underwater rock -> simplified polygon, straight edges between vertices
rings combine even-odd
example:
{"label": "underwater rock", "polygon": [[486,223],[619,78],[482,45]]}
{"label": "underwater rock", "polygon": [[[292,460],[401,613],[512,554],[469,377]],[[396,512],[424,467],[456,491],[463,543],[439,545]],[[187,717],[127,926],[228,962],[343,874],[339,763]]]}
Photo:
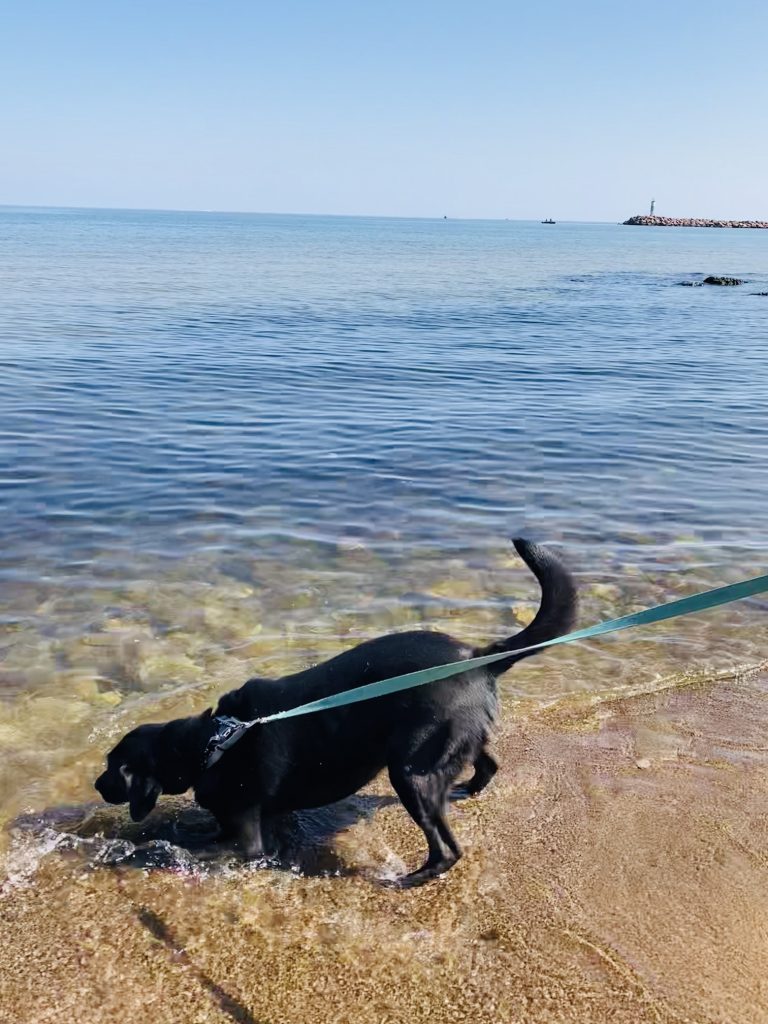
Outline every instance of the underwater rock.
{"label": "underwater rock", "polygon": [[617,601],[621,596],[621,588],[615,584],[597,583],[591,585],[584,590],[586,594],[602,600],[613,601]]}
{"label": "underwater rock", "polygon": [[[504,624],[508,618],[506,614],[507,608],[475,606],[459,610],[460,620],[455,627],[457,635],[462,638],[476,635],[481,638],[490,637],[500,628],[504,628]],[[526,625],[525,618],[530,610],[535,614],[535,609],[518,605],[522,618],[513,612],[514,621],[515,625]]]}
{"label": "underwater rock", "polygon": [[36,642],[31,636],[29,643],[15,644],[0,651],[0,691],[7,695],[17,690],[26,691],[48,685],[55,679],[60,667],[57,661],[55,648],[52,644]]}
{"label": "underwater rock", "polygon": [[347,536],[340,538],[336,546],[336,555],[341,566],[359,564],[369,566],[374,565],[383,566],[384,564],[378,555],[365,543],[357,537]]}
{"label": "underwater rock", "polygon": [[227,651],[227,656],[243,661],[248,661],[256,659],[264,659],[272,656],[281,650],[281,639],[274,636],[266,636],[268,637],[249,639]]}
{"label": "underwater rock", "polygon": [[511,606],[511,610],[514,616],[516,622],[523,626],[529,625],[534,619],[537,610],[535,606],[519,603]]}
{"label": "underwater rock", "polygon": [[393,602],[384,614],[377,616],[377,628],[380,619],[382,629],[397,629],[407,627],[416,627],[422,623],[422,614],[419,609],[411,604]]}
{"label": "underwater rock", "polygon": [[744,280],[732,277],[710,275],[704,279],[703,284],[707,285],[726,286],[737,286],[745,283]]}
{"label": "underwater rock", "polygon": [[253,597],[256,592],[254,586],[247,582],[234,580],[223,583],[217,584],[215,588],[216,593],[221,599],[244,600]]}
{"label": "underwater rock", "polygon": [[114,707],[122,702],[122,694],[111,688],[111,684],[102,677],[91,675],[86,675],[75,672],[66,674],[61,681],[64,689],[68,689],[79,698],[95,706]]}
{"label": "underwater rock", "polygon": [[91,716],[92,710],[88,703],[82,700],[75,700],[70,696],[63,697],[54,695],[42,694],[31,697],[26,707],[30,714],[29,719],[25,721],[25,727],[39,738],[44,735],[48,738],[57,732],[60,728],[77,724]]}
{"label": "underwater rock", "polygon": [[279,611],[293,611],[301,609],[311,608],[319,604],[319,599],[317,593],[311,588],[302,588],[279,594],[272,594],[271,607]]}
{"label": "underwater rock", "polygon": [[455,601],[475,601],[485,596],[479,592],[477,580],[465,580],[450,577],[446,579],[436,581],[428,586],[425,591],[429,596]]}
{"label": "underwater rock", "polygon": [[331,616],[332,630],[339,637],[355,637],[361,639],[365,638],[365,629],[367,620],[364,616],[353,611],[341,611]]}
{"label": "underwater rock", "polygon": [[259,634],[262,629],[262,624],[255,616],[257,609],[228,607],[214,603],[205,605],[202,611],[202,618],[207,631],[219,638],[238,640],[247,640]]}
{"label": "underwater rock", "polygon": [[134,681],[138,683],[142,689],[153,689],[160,684],[172,682],[177,683],[195,683],[204,675],[204,670],[185,654],[161,644],[148,644],[141,646],[136,656]]}

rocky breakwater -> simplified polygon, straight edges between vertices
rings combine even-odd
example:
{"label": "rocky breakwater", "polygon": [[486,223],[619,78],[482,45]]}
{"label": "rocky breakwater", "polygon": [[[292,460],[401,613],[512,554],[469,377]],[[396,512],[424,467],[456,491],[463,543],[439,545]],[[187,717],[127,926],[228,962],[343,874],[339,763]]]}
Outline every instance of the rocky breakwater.
{"label": "rocky breakwater", "polygon": [[703,227],[714,228],[745,228],[768,229],[768,221],[746,220],[718,220],[703,218],[682,218],[653,215],[636,215],[623,222],[624,225],[639,226]]}

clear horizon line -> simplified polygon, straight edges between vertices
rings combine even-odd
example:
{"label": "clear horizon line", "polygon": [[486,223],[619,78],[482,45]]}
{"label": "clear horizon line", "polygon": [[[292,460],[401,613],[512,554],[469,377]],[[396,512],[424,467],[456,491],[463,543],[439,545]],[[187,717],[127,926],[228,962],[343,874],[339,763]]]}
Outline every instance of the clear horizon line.
{"label": "clear horizon line", "polygon": [[[247,210],[216,208],[188,208],[137,206],[108,206],[66,205],[31,203],[0,203],[0,210],[22,210],[26,209],[119,212],[191,213],[200,214],[223,214],[261,216],[330,217],[356,219],[433,220],[542,223],[539,217],[477,217],[457,215],[423,214],[416,215],[359,213],[323,213],[300,211],[281,211]],[[612,220],[578,220],[566,218],[561,218],[554,223],[589,224],[610,224],[619,223]]]}

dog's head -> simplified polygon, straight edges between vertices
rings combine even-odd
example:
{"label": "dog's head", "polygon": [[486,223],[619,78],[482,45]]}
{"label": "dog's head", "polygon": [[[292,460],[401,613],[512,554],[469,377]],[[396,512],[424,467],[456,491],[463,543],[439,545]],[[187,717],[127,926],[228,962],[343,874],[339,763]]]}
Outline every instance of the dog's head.
{"label": "dog's head", "polygon": [[185,792],[194,782],[199,773],[202,753],[211,731],[211,712],[209,708],[203,715],[169,722],[139,726],[126,734],[107,756],[107,768],[93,783],[103,799],[112,804],[128,803],[131,817],[135,821],[140,821],[153,809],[161,793],[176,794]]}

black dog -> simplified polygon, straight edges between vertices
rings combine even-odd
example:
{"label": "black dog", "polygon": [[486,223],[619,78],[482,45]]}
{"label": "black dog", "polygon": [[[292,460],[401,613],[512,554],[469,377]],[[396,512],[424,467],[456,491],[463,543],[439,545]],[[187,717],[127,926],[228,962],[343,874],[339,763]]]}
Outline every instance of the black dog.
{"label": "black dog", "polygon": [[398,880],[399,885],[417,885],[448,870],[462,854],[444,816],[452,784],[467,764],[475,767],[469,783],[452,791],[454,795],[476,795],[488,784],[498,766],[485,748],[497,711],[496,678],[527,654],[514,652],[568,632],[575,618],[576,596],[572,577],[550,551],[518,539],[514,546],[540,582],[543,600],[533,621],[517,635],[478,649],[438,632],[410,631],[368,641],[317,666],[277,680],[253,679],[220,699],[215,714],[248,721],[388,677],[487,654],[510,652],[510,657],[451,678],[368,701],[251,728],[209,768],[207,751],[220,726],[209,709],[201,716],[139,727],[126,735],[108,755],[108,767],[94,785],[110,803],[128,802],[133,820],[140,820],[153,808],[160,793],[178,794],[193,786],[198,803],[213,813],[225,834],[235,837],[247,857],[263,856],[262,820],[278,813],[326,805],[353,794],[385,768],[398,797],[428,839],[428,858],[420,869]]}

